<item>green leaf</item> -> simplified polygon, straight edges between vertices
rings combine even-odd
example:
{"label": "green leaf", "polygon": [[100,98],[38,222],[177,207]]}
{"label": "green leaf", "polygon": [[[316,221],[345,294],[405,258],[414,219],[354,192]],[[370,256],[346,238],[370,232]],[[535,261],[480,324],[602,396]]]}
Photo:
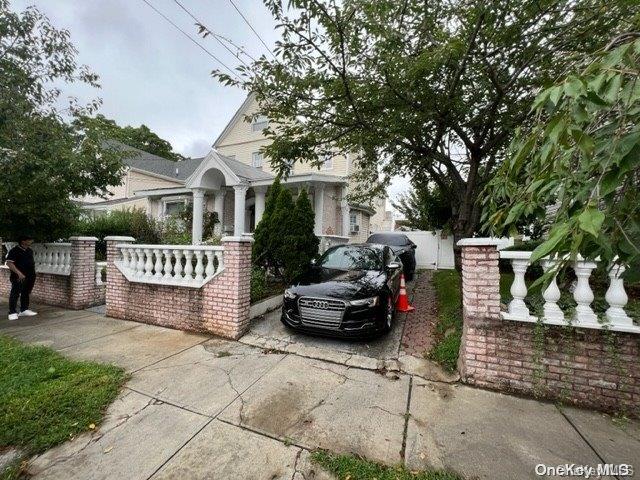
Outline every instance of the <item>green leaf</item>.
{"label": "green leaf", "polygon": [[553,228],[548,239],[533,251],[530,262],[532,263],[553,252],[560,242],[565,238],[569,231],[570,227],[570,223],[562,223]]}
{"label": "green leaf", "polygon": [[589,207],[580,214],[578,218],[578,224],[580,229],[596,237],[597,237],[599,233],[603,223],[605,219],[604,213],[593,207]]}

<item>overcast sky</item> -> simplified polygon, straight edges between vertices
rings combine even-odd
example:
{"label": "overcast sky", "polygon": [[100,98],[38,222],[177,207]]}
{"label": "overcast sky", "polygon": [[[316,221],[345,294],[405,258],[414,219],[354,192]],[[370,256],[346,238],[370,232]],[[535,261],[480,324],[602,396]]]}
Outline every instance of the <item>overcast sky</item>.
{"label": "overcast sky", "polygon": [[[210,71],[220,65],[141,0],[12,0],[12,8],[17,11],[34,4],[47,15],[56,27],[69,29],[73,42],[79,51],[79,61],[87,65],[100,76],[101,90],[93,90],[71,85],[65,92],[85,100],[98,97],[104,101],[100,112],[121,125],[146,125],[161,137],[170,141],[176,151],[187,156],[203,156],[245,98],[245,92],[236,88],[223,86],[210,76]],[[229,38],[255,56],[266,53],[266,49],[236,11],[229,0],[178,0],[195,16],[214,32]],[[233,67],[239,62],[214,40],[198,38],[193,20],[172,0],[147,0],[226,64]],[[274,21],[260,0],[233,0],[268,45],[273,46],[278,34],[274,29]],[[407,181],[398,179],[389,191],[390,197],[406,189]]]}

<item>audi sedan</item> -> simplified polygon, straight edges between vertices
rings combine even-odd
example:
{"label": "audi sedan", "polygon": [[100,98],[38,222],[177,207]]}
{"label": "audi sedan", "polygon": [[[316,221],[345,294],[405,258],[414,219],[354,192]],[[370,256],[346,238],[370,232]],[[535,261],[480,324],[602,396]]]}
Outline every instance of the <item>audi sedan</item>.
{"label": "audi sedan", "polygon": [[367,338],[387,332],[391,329],[395,316],[395,306],[400,287],[401,263],[390,247],[381,245],[365,245],[352,244],[331,247],[316,261],[312,262],[307,271],[293,282],[285,291],[281,320],[287,326],[295,330],[328,336],[355,338]]}

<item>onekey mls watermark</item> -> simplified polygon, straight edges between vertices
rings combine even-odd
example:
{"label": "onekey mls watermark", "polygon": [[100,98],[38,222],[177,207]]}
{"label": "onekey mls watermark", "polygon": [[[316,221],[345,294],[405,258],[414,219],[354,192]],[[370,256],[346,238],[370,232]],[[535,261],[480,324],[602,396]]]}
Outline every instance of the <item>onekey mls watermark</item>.
{"label": "onekey mls watermark", "polygon": [[553,465],[537,464],[535,468],[536,475],[543,477],[547,476],[552,477],[576,477],[588,479],[593,478],[598,478],[611,476],[626,477],[632,477],[634,474],[634,467],[630,464],[605,464],[591,465],[569,464]]}

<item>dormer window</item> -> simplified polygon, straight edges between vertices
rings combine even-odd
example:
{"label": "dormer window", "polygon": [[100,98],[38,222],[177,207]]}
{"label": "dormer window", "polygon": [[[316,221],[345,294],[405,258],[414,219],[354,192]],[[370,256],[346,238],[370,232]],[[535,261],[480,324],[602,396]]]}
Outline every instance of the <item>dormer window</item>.
{"label": "dormer window", "polygon": [[254,132],[263,132],[261,131],[268,127],[268,119],[266,116],[262,115],[257,115],[259,116],[254,117],[251,124],[251,130]]}
{"label": "dormer window", "polygon": [[252,155],[252,166],[255,168],[262,169],[263,163],[263,154],[259,152],[253,152]]}
{"label": "dormer window", "polygon": [[321,170],[331,170],[333,167],[333,158],[329,155],[328,154],[324,156],[323,162],[321,166]]}

